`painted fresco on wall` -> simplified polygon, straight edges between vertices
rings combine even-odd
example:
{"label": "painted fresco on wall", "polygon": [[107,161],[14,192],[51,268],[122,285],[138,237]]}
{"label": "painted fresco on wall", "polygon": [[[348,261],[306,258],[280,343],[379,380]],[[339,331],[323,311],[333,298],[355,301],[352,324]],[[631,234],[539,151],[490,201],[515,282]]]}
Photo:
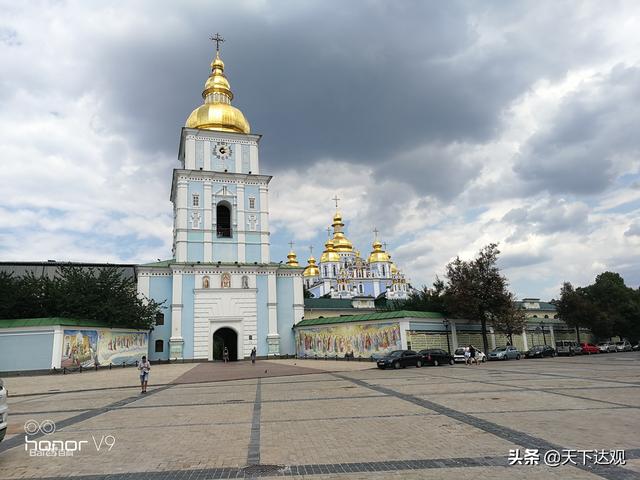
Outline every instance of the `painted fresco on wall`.
{"label": "painted fresco on wall", "polygon": [[148,353],[148,332],[120,332],[107,329],[94,329],[92,330],[64,330],[63,336],[62,355],[61,367],[92,367],[96,365],[121,364],[132,364]]}
{"label": "painted fresco on wall", "polygon": [[399,323],[387,324],[351,325],[347,324],[332,326],[300,329],[296,331],[296,348],[299,356],[322,356],[327,355],[332,356],[336,355],[341,356],[352,352],[354,356],[370,357],[372,355],[382,355],[394,350],[401,349],[401,340]]}
{"label": "painted fresco on wall", "polygon": [[148,352],[148,332],[115,332],[108,330],[98,330],[98,356],[99,364],[103,365],[124,363],[129,364],[134,363]]}
{"label": "painted fresco on wall", "polygon": [[97,330],[64,330],[62,350],[62,356],[61,367],[89,367],[94,365],[97,358],[97,345],[98,335]]}

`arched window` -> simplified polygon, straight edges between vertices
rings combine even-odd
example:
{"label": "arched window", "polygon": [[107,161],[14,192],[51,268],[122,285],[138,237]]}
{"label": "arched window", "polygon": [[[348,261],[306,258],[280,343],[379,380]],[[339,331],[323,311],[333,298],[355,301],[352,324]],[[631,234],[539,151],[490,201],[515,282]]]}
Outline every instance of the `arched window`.
{"label": "arched window", "polygon": [[155,352],[163,352],[164,343],[163,340],[160,339],[155,341]]}
{"label": "arched window", "polygon": [[363,284],[359,284],[358,289],[359,287],[359,293],[362,293],[360,294],[364,293],[363,286]]}
{"label": "arched window", "polygon": [[158,326],[164,325],[164,314],[162,313],[157,313],[156,316],[155,321],[155,325]]}
{"label": "arched window", "polygon": [[548,315],[544,315],[544,318],[549,318],[549,316]]}
{"label": "arched window", "polygon": [[336,267],[334,264],[332,267],[333,276],[335,277],[337,274]]}
{"label": "arched window", "polygon": [[210,280],[208,276],[205,276],[203,279],[203,288],[206,289],[210,288]]}
{"label": "arched window", "polygon": [[323,266],[324,277],[325,277],[329,276],[327,274],[327,267],[325,266]]}
{"label": "arched window", "polygon": [[385,265],[382,265],[382,277],[386,277],[386,269]]}
{"label": "arched window", "polygon": [[216,208],[217,234],[218,237],[225,237],[229,238],[232,237],[231,222],[231,210],[228,205],[223,203],[219,203]]}

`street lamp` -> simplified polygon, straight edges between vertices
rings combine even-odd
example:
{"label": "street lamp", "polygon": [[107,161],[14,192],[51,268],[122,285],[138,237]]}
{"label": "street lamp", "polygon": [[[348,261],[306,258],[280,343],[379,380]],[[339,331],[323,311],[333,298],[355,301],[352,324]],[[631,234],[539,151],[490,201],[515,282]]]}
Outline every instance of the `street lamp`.
{"label": "street lamp", "polygon": [[544,345],[546,345],[546,339],[544,326],[544,322],[542,321],[541,320],[540,325],[542,330],[543,338]]}
{"label": "street lamp", "polygon": [[443,323],[445,327],[446,332],[447,342],[448,353],[451,354],[450,342],[449,337],[449,328],[450,324],[448,320],[449,319],[444,318]]}

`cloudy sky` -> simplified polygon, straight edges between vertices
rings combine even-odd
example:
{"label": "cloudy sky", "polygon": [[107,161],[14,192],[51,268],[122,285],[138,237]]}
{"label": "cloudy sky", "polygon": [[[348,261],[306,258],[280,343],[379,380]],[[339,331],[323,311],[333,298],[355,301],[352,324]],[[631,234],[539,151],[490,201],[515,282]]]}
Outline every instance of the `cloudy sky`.
{"label": "cloudy sky", "polygon": [[283,259],[292,239],[301,258],[308,257],[308,244],[320,252],[334,208],[331,198],[338,193],[349,236],[363,253],[370,251],[374,226],[414,285],[430,284],[456,254],[467,259],[488,242],[500,242],[501,264],[517,296],[556,297],[562,280],[584,285],[605,269],[620,272],[632,287],[640,284],[640,12],[639,2],[487,1],[235,1],[138,2],[0,1],[0,260],[52,260],[145,262],[170,256],[172,212],[169,200],[171,170],[176,167],[180,127],[198,104],[213,52],[208,36],[219,31],[226,39],[222,53],[237,105],[261,139],[261,172],[274,175],[270,192],[273,259]]}

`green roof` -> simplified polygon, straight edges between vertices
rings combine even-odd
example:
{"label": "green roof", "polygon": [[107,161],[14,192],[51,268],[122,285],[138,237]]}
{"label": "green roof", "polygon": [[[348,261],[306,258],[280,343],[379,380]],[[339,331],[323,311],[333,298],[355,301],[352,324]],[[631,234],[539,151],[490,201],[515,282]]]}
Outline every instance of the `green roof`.
{"label": "green roof", "polygon": [[9,319],[0,319],[0,328],[40,327],[41,326],[55,326],[59,325],[64,326],[93,327],[100,327],[111,328],[112,326],[107,322],[95,320],[85,320],[56,317],[48,317],[46,318]]}
{"label": "green roof", "polygon": [[354,309],[352,303],[352,299],[343,299],[321,298],[304,298],[304,304],[305,308],[312,309],[321,309],[325,310],[336,309],[341,310],[350,309]]}
{"label": "green roof", "polygon": [[400,310],[402,311],[393,311],[372,313],[357,315],[347,315],[332,317],[325,317],[309,319],[304,319],[295,325],[295,327],[300,327],[318,325],[342,323],[361,322],[367,321],[386,320],[406,318],[421,318],[440,319],[444,317],[439,312],[412,311]]}

